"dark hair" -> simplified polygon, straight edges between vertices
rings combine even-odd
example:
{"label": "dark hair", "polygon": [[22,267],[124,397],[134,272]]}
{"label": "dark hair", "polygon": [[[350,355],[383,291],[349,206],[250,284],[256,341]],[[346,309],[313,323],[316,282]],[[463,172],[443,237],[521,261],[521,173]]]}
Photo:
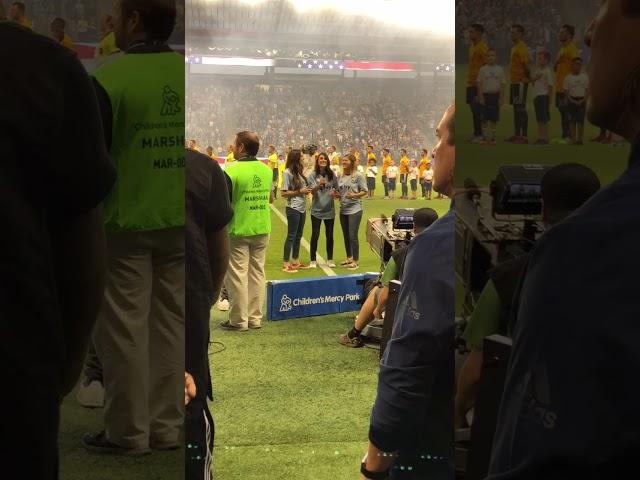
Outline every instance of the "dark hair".
{"label": "dark hair", "polygon": [[429,154],[428,150],[424,148],[420,150],[422,151],[420,152],[422,152],[428,156]]}
{"label": "dark hair", "polygon": [[302,180],[303,178],[306,184],[306,178],[303,174],[303,165],[301,160],[302,156],[302,151],[299,149],[292,149],[288,154],[286,160],[285,168],[289,170],[293,176],[293,185],[294,189],[299,190],[302,186],[301,178]]}
{"label": "dark hair", "polygon": [[131,16],[134,11],[138,11],[141,19],[146,37],[147,41],[167,41],[171,35],[175,26],[177,13],[175,0],[122,0],[122,17],[125,19]]}
{"label": "dark hair", "polygon": [[577,62],[575,61],[583,62],[583,59],[581,57],[577,56],[571,59],[572,62]]}
{"label": "dark hair", "polygon": [[351,154],[348,154],[343,157],[343,159],[345,158],[349,160],[350,162],[350,170],[349,174],[352,175],[356,172],[357,172],[356,165],[357,160],[356,159],[355,155]]}
{"label": "dark hair", "polygon": [[320,152],[317,156],[315,162],[315,167],[314,172],[315,170],[316,175],[322,175],[321,171],[321,167],[319,165],[319,159],[322,155],[327,161],[327,166],[325,167],[325,171],[324,175],[326,175],[330,181],[334,179],[334,174],[330,167],[329,168],[329,163],[330,161],[328,155],[324,152]]}
{"label": "dark hair", "polygon": [[438,215],[436,211],[431,208],[425,207],[415,210],[413,216],[414,228],[418,234],[419,233],[429,227],[438,219]]}
{"label": "dark hair", "polygon": [[601,185],[599,180],[595,173],[587,166],[575,163],[565,163],[553,167],[546,172],[541,181],[541,193],[543,201],[543,207],[547,223],[551,225],[558,223],[575,210],[581,206],[600,189]]}
{"label": "dark hair", "polygon": [[407,154],[407,150],[403,148],[400,150],[400,151],[406,155]]}
{"label": "dark hair", "polygon": [[24,13],[26,12],[26,7],[25,3],[18,1],[16,1],[12,3],[13,8],[14,7],[16,7],[19,9]]}
{"label": "dark hair", "polygon": [[512,29],[516,29],[517,30],[522,34],[524,34],[524,26],[520,24],[513,24],[512,27]]}
{"label": "dark hair", "polygon": [[66,21],[63,19],[59,17],[57,17],[53,19],[51,23],[51,26],[57,25],[58,26],[63,30],[66,28]]}
{"label": "dark hair", "polygon": [[373,150],[374,147],[372,145],[368,145],[367,148],[371,148]]}
{"label": "dark hair", "polygon": [[236,146],[244,145],[245,150],[249,156],[254,157],[256,156],[259,150],[260,145],[258,137],[255,132],[247,131],[243,131],[236,134]]}
{"label": "dark hair", "polygon": [[470,28],[481,33],[484,33],[484,27],[483,25],[478,23],[475,23],[471,25]]}
{"label": "dark hair", "polygon": [[383,152],[390,153],[390,152],[389,148],[383,148]]}
{"label": "dark hair", "polygon": [[565,24],[560,27],[564,29],[571,35],[572,39],[575,35],[575,27],[571,25],[567,24]]}

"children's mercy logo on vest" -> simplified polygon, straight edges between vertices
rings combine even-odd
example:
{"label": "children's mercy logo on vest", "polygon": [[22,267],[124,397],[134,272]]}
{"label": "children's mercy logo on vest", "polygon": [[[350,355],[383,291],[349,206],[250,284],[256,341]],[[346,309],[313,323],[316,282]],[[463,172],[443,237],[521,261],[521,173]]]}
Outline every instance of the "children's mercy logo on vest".
{"label": "children's mercy logo on vest", "polygon": [[292,299],[285,294],[281,297],[281,301],[280,312],[287,312],[292,310]]}
{"label": "children's mercy logo on vest", "polygon": [[161,116],[175,115],[181,112],[180,103],[180,96],[173,90],[167,85],[165,85],[162,96],[163,103],[161,111]]}
{"label": "children's mercy logo on vest", "polygon": [[260,188],[261,186],[261,180],[258,175],[254,175],[253,178],[253,188]]}

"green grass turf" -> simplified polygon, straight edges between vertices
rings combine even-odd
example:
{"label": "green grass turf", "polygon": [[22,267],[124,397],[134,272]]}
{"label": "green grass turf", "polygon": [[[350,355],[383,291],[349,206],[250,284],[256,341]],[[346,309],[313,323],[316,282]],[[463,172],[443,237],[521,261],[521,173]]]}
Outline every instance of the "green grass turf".
{"label": "green grass turf", "polygon": [[[500,120],[497,127],[498,146],[491,146],[472,144],[467,141],[473,135],[473,125],[470,109],[466,102],[466,66],[458,65],[456,76],[456,167],[455,184],[462,187],[464,179],[469,177],[474,179],[479,186],[488,186],[496,176],[499,166],[509,164],[540,164],[551,165],[572,162],[582,163],[593,169],[599,177],[603,185],[611,182],[626,168],[629,147],[618,147],[587,142],[599,134],[599,129],[588,123],[585,126],[585,146],[578,146],[554,144],[544,146],[524,145],[514,145],[503,141],[513,135],[513,109],[506,101],[500,112]],[[529,141],[533,142],[538,138],[532,94],[529,88],[528,102],[529,124]],[[550,111],[551,115],[550,134],[552,139],[560,136],[561,129],[558,110],[552,105]]]}
{"label": "green grass turf", "polygon": [[[264,323],[262,330],[239,333],[222,331],[214,327],[227,315],[213,309],[212,339],[223,343],[227,349],[210,357],[215,393],[212,408],[216,423],[216,448],[214,462],[215,477],[227,480],[291,478],[303,480],[357,478],[359,465],[366,448],[369,419],[377,385],[378,351],[370,349],[347,349],[336,342],[336,335],[347,331],[353,324],[354,313]],[[390,217],[396,208],[430,206],[442,216],[449,208],[449,200],[363,200],[364,212],[360,233],[361,254],[360,271],[379,271],[380,261],[365,242],[366,219],[383,214]],[[319,276],[325,276],[321,269],[288,274],[281,271],[283,247],[286,230],[284,223],[273,213],[272,218],[272,238],[267,254],[267,277],[271,280]],[[341,229],[336,224],[334,260],[338,263],[346,257]],[[303,235],[308,241],[312,230],[308,214]],[[319,254],[325,257],[325,240],[322,232],[319,244]],[[348,269],[337,267],[333,270],[338,274],[352,274]],[[284,213],[285,205],[281,198],[274,205]],[[301,248],[301,259],[308,263],[309,253]],[[376,190],[379,198],[383,190],[380,184]]]}

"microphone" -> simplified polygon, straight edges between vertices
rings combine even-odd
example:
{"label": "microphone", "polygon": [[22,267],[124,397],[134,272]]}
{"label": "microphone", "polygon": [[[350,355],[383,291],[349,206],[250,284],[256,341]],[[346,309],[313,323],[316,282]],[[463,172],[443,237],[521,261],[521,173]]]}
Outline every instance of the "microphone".
{"label": "microphone", "polygon": [[474,180],[470,178],[465,178],[464,183],[465,193],[468,200],[472,201],[476,205],[478,204],[481,197],[481,192],[478,186]]}

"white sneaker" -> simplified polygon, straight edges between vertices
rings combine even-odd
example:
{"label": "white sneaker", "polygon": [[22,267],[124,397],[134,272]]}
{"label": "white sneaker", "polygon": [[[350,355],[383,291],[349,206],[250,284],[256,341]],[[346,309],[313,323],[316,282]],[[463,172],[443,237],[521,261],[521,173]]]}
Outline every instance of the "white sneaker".
{"label": "white sneaker", "polygon": [[86,384],[86,380],[83,380],[78,389],[76,396],[78,403],[84,407],[91,408],[102,408],[104,405],[104,399],[105,391],[103,385],[98,380],[94,380]]}
{"label": "white sneaker", "polygon": [[217,305],[219,310],[222,311],[228,311],[229,309],[229,301],[225,299],[222,299],[221,301],[220,299]]}
{"label": "white sneaker", "polygon": [[336,264],[331,260],[329,260],[327,265],[331,268],[335,268],[336,266]]}
{"label": "white sneaker", "polygon": [[317,262],[315,261],[311,261],[309,265],[309,268],[315,268],[313,269],[317,268]]}

